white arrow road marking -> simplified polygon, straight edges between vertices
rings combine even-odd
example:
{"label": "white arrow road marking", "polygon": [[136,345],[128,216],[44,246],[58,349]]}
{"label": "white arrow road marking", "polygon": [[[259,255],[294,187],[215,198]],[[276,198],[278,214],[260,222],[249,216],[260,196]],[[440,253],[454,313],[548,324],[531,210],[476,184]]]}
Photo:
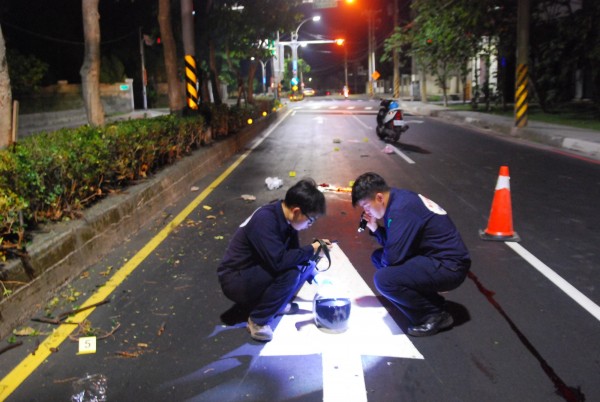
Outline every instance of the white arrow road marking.
{"label": "white arrow road marking", "polygon": [[314,325],[312,310],[312,301],[318,289],[317,285],[304,284],[295,301],[299,304],[300,314],[283,316],[274,331],[273,340],[265,345],[259,355],[264,356],[284,356],[322,354],[323,360],[323,395],[326,402],[343,400],[366,401],[366,390],[361,356],[374,356],[419,359],[424,358],[388,313],[339,247],[335,244],[331,252],[331,269],[317,276],[318,281],[330,280],[337,289],[341,289],[352,301],[348,328],[345,332],[335,334],[323,332]]}

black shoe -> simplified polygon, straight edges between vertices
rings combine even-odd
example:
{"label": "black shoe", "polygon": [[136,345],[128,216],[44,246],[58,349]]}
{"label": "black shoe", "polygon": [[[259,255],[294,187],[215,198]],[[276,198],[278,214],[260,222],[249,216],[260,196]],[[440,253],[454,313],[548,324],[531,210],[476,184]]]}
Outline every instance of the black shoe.
{"label": "black shoe", "polygon": [[453,317],[448,313],[444,311],[444,312],[429,318],[426,322],[420,325],[414,326],[409,326],[407,331],[409,335],[413,336],[418,337],[430,336],[435,334],[444,329],[451,327],[453,324]]}

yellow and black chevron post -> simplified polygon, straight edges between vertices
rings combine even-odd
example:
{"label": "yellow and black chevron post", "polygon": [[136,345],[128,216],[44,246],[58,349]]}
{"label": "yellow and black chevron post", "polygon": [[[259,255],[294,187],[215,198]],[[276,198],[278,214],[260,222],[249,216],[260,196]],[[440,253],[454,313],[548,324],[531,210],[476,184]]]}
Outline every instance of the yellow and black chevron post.
{"label": "yellow and black chevron post", "polygon": [[528,90],[527,86],[528,78],[528,67],[524,64],[519,64],[517,67],[516,88],[515,95],[515,126],[519,128],[526,127],[528,120],[527,112],[528,108]]}
{"label": "yellow and black chevron post", "polygon": [[190,55],[185,55],[185,65],[186,87],[186,91],[187,105],[189,109],[196,110],[198,109],[198,95],[197,86],[196,65],[196,61],[194,56]]}

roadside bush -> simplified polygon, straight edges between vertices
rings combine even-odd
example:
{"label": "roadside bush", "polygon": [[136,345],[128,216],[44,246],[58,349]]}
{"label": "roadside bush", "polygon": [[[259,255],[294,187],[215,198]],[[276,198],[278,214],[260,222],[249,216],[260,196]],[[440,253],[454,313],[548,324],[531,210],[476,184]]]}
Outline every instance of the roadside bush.
{"label": "roadside bush", "polygon": [[65,129],[50,133],[44,133],[29,137],[14,147],[13,152],[15,166],[12,190],[28,201],[28,207],[24,212],[26,221],[60,220],[64,213],[71,215],[102,193],[101,188],[109,157],[107,148],[103,142],[100,130],[85,126],[75,129]]}
{"label": "roadside bush", "polygon": [[[112,124],[99,128],[84,126],[74,129],[64,129],[53,132],[37,134],[26,138],[8,149],[0,150],[0,261],[6,257],[6,250],[10,247],[22,247],[23,231],[34,229],[38,223],[78,217],[83,209],[110,192],[141,180],[162,167],[170,164],[203,145],[206,122],[201,113],[181,118],[173,115],[147,119],[130,120]],[[245,126],[248,118],[255,119],[259,117],[254,106],[233,108],[223,105],[210,109],[210,124],[213,132],[223,135],[236,131]]]}
{"label": "roadside bush", "polygon": [[249,105],[238,106],[234,106],[230,108],[228,116],[228,125],[230,132],[237,132],[248,124],[248,118],[256,119],[261,115],[257,113],[257,106],[248,104]]}
{"label": "roadside bush", "polygon": [[24,198],[18,196],[10,189],[11,185],[11,181],[14,171],[14,160],[9,152],[0,151],[0,247],[0,262],[6,259],[7,250],[14,247],[20,248],[23,235],[23,229],[20,224],[20,220],[19,216],[20,212],[26,208],[27,204]]}

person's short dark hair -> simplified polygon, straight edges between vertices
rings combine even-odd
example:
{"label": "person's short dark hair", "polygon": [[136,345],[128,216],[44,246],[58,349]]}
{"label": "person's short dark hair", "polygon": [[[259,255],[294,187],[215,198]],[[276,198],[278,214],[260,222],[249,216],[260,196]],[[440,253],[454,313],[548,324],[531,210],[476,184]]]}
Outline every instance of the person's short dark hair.
{"label": "person's short dark hair", "polygon": [[286,193],[284,201],[289,208],[298,207],[305,214],[312,215],[324,215],[326,210],[325,198],[322,192],[318,189],[314,180],[310,178],[306,178],[301,180],[289,189]]}
{"label": "person's short dark hair", "polygon": [[356,179],[352,188],[352,204],[354,208],[361,200],[374,198],[377,193],[382,193],[390,191],[390,188],[381,176],[372,172],[368,172],[361,175]]}

